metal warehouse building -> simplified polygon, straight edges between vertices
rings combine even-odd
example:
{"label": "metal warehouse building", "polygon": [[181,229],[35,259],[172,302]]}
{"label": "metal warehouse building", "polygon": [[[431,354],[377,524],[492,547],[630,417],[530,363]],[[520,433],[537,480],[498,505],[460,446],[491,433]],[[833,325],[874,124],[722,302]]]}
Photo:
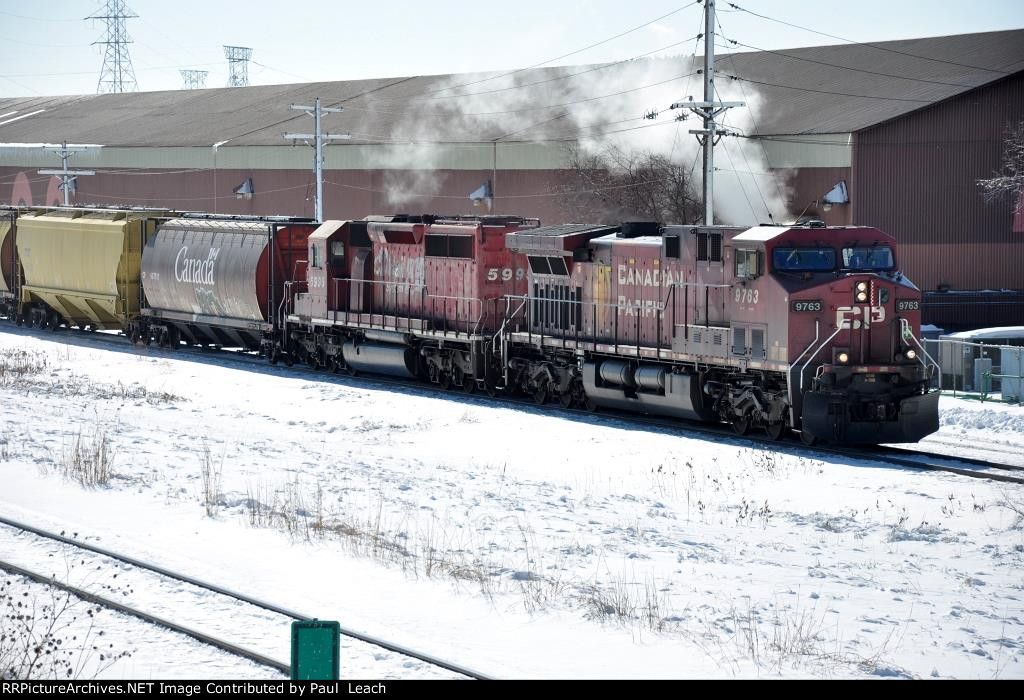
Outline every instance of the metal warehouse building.
{"label": "metal warehouse building", "polygon": [[[78,180],[75,202],[98,204],[128,204],[235,213],[312,215],[311,149],[284,141],[282,132],[309,132],[312,120],[288,107],[317,97],[346,111],[328,119],[329,132],[349,132],[353,137],[325,149],[325,217],[351,218],[397,210],[455,212],[473,208],[466,195],[493,180],[493,210],[537,217],[552,225],[570,218],[558,193],[567,181],[566,130],[553,106],[588,102],[610,77],[645,64],[632,61],[604,66],[517,71],[495,84],[465,76],[430,76],[236,88],[103,95],[0,99],[0,203],[47,205],[60,202],[57,179],[38,175],[36,170],[58,166],[57,157],[37,145],[62,142],[99,145],[74,155],[71,166],[98,171]],[[755,95],[761,107],[750,132],[762,145],[767,164],[787,185],[790,212],[819,216],[830,224],[872,224],[894,234],[902,246],[904,271],[929,294],[930,320],[948,326],[1024,323],[1024,216],[1014,219],[1009,206],[985,204],[974,181],[999,169],[1005,128],[1024,119],[1024,29],[888,42],[738,53],[718,56],[718,87],[727,90],[734,74],[747,95]],[[649,59],[663,75],[685,77],[700,67],[688,57]],[[532,107],[507,110],[503,92],[529,93]],[[470,93],[472,106],[453,116],[445,97]],[[646,105],[640,92],[618,97],[642,112]],[[841,183],[839,202],[825,203],[824,195]],[[405,193],[397,206],[394,191]],[[533,123],[523,126],[524,111]]]}

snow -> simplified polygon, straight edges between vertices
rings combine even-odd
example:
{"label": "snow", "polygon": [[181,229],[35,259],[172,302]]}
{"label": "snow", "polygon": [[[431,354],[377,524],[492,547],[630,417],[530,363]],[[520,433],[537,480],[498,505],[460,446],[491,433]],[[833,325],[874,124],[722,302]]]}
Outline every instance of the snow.
{"label": "snow", "polygon": [[[583,416],[389,385],[193,355],[98,345],[77,335],[46,335],[9,327],[0,332],[0,367],[17,349],[47,359],[42,371],[21,376],[0,375],[0,513],[44,527],[78,533],[104,546],[501,677],[1024,677],[1024,527],[1010,506],[1024,502],[1021,486],[819,455],[790,444],[772,452],[737,441],[642,427],[606,416]],[[934,439],[978,451],[989,444],[1008,453],[1024,443],[1024,410],[942,398],[943,427]],[[89,446],[97,434],[105,435],[115,456],[109,485],[89,489],[62,474],[77,443]],[[428,676],[429,669],[354,651],[342,655],[343,673],[385,677]],[[197,593],[163,612],[219,628],[232,625],[230,609]],[[281,625],[259,620],[246,627],[246,643],[271,652],[285,648]],[[0,551],[26,564],[38,560],[45,546],[0,532]],[[111,675],[159,676],[167,667],[148,668],[136,656],[131,667],[110,670]],[[163,598],[156,584],[132,579],[142,602]],[[217,493],[207,513],[203,493]]]}
{"label": "snow", "polygon": [[959,339],[978,340],[991,338],[1006,339],[1019,339],[1024,338],[1024,326],[1012,326],[1008,327],[996,327],[957,332],[943,336],[943,339]]}

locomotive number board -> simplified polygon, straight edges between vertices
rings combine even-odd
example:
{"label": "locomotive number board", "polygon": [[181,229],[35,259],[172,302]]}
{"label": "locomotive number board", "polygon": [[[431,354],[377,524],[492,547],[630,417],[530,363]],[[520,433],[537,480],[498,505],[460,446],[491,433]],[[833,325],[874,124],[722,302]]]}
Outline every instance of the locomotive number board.
{"label": "locomotive number board", "polygon": [[915,311],[920,310],[920,301],[916,300],[897,300],[896,307],[898,312],[909,311]]}
{"label": "locomotive number board", "polygon": [[792,310],[795,312],[821,312],[823,309],[823,303],[820,301],[810,301],[805,300],[801,301],[792,301]]}

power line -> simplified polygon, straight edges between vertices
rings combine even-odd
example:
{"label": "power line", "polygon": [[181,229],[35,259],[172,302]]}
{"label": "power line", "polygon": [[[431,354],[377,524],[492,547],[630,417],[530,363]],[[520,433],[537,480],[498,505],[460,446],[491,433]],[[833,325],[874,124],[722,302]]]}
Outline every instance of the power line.
{"label": "power line", "polygon": [[[742,81],[739,84],[748,113],[755,131],[759,130],[754,112],[751,106],[744,87]],[[778,179],[778,175],[772,172],[772,178],[781,202],[784,207],[788,203]],[[766,167],[771,168],[766,149],[763,142],[759,142]],[[758,190],[768,212],[769,218],[774,221],[771,210],[768,207],[759,185]],[[716,16],[716,20],[721,34],[724,36],[724,29],[721,23],[720,17]],[[736,66],[734,57],[731,53],[727,55],[735,70]],[[744,149],[740,147],[740,151],[744,158],[745,162],[747,161],[746,153]],[[750,167],[748,162],[746,167]]]}
{"label": "power line", "polygon": [[698,4],[703,0],[695,0],[670,12],[625,31],[568,53],[525,67],[464,83],[406,96],[404,99],[425,95],[429,95],[485,82],[513,75],[549,64],[589,50],[642,29],[668,17],[676,14],[694,5]]}
{"label": "power line", "polygon": [[723,36],[724,39],[732,44],[758,51],[782,56],[790,59],[812,63],[838,69],[863,73],[896,79],[969,89],[973,89],[978,86],[934,80],[881,72],[826,62],[819,60],[788,54],[781,51],[762,48],[740,42]]}
{"label": "power line", "polygon": [[0,10],[0,14],[18,18],[44,22],[76,22],[81,21],[77,18],[71,18],[67,19],[61,18],[43,17],[39,17],[24,15],[2,10]]}
{"label": "power line", "polygon": [[813,93],[834,95],[886,101],[907,102],[919,104],[929,104],[935,101],[931,99],[916,99],[858,94],[835,91],[831,91],[808,88],[786,85],[764,81],[760,81],[744,77],[722,73],[718,74],[733,80],[744,81],[756,84],[780,88]]}
{"label": "power line", "polygon": [[864,46],[879,50],[924,60],[978,70],[1002,74],[1009,74],[1005,71],[925,56],[895,49],[868,42],[861,42],[831,34],[764,15],[754,12],[730,2],[729,5],[736,10],[767,20],[827,37],[852,44]]}

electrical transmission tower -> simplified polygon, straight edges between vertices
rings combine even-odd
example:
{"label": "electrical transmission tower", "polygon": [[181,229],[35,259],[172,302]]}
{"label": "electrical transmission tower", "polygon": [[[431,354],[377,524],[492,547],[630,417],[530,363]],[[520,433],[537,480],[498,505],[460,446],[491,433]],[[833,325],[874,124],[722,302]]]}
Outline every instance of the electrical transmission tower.
{"label": "electrical transmission tower", "polygon": [[126,30],[126,19],[139,17],[121,0],[107,0],[102,8],[95,14],[84,19],[103,20],[107,25],[102,39],[92,43],[105,45],[103,66],[98,83],[97,93],[117,93],[137,91],[138,87],[127,46],[132,42]]}
{"label": "electrical transmission tower", "polygon": [[179,71],[182,77],[184,84],[182,88],[188,90],[201,89],[205,88],[208,71],[200,70],[185,70],[183,69]]}
{"label": "electrical transmission tower", "polygon": [[228,87],[243,87],[249,85],[248,74],[248,64],[251,58],[253,50],[252,48],[225,45],[224,48],[225,55],[229,62],[229,74]]}

